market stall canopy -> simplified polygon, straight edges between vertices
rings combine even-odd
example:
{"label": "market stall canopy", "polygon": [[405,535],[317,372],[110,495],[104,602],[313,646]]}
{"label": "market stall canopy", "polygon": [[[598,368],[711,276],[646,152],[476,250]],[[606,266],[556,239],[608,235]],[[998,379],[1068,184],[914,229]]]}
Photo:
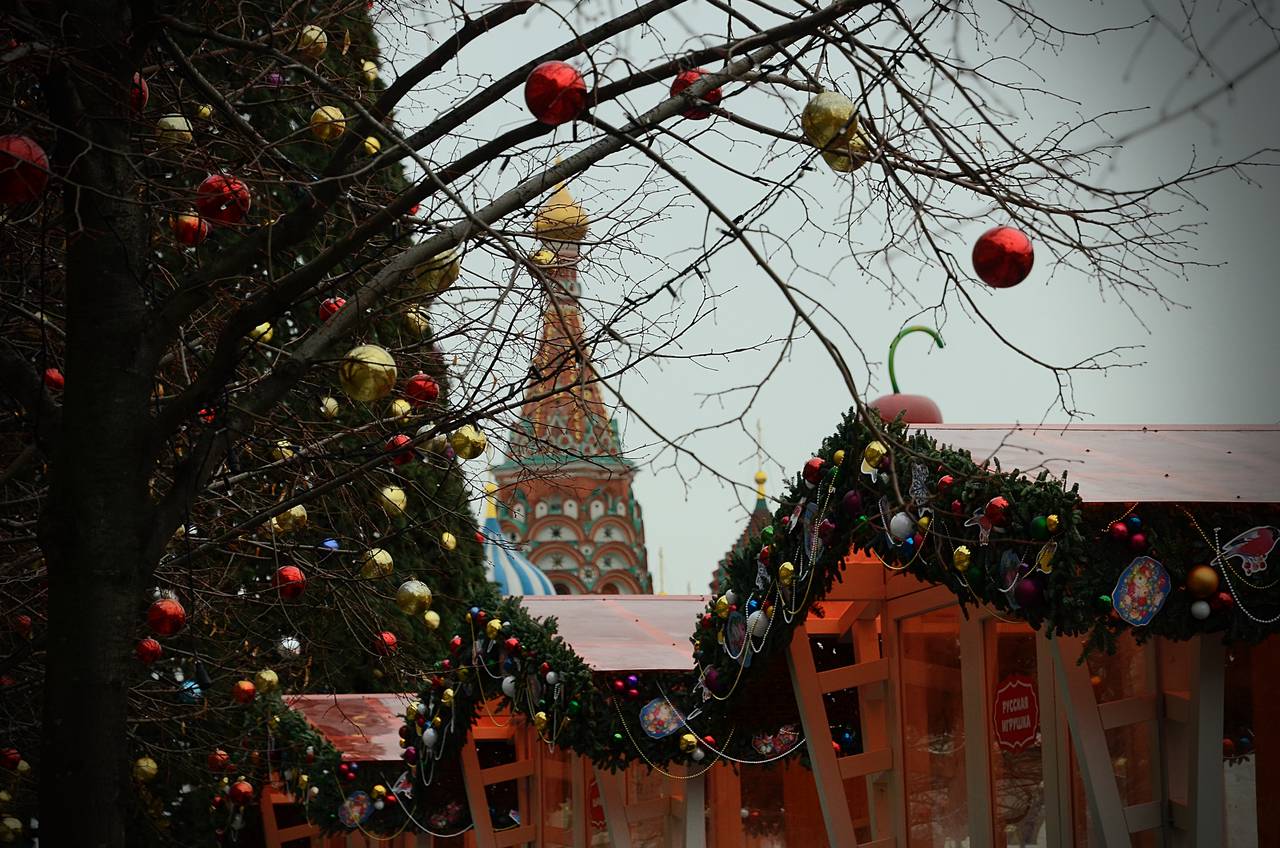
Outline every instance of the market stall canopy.
{"label": "market stall canopy", "polygon": [[1280,503],[1280,427],[1266,426],[1148,425],[1047,425],[1036,427],[1009,425],[946,425],[920,427],[941,443],[970,451],[977,462],[996,455],[1005,471],[1017,469],[1032,478],[1041,467],[1058,477],[1066,470],[1069,483],[1078,483],[1080,496],[1087,503],[1173,502],[1184,503]]}
{"label": "market stall canopy", "polygon": [[688,671],[693,667],[689,637],[696,619],[705,609],[708,598],[704,596],[631,595],[569,596],[554,595],[541,597],[526,597],[523,604],[531,615],[540,618],[555,616],[558,621],[558,631],[581,658],[596,672],[673,670]]}
{"label": "market stall canopy", "polygon": [[400,742],[399,730],[404,724],[405,705],[415,699],[407,695],[387,694],[328,694],[291,696],[286,698],[286,704],[299,712],[320,732],[343,753],[344,759],[365,762],[400,762],[403,752]]}

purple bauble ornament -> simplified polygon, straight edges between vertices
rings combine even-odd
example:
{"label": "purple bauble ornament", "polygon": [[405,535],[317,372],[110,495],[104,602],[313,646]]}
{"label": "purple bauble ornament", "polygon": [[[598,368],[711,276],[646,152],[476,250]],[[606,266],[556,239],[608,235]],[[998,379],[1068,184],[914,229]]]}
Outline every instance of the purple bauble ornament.
{"label": "purple bauble ornament", "polygon": [[627,686],[631,688],[635,688],[638,684],[638,676],[634,674],[629,674],[626,679]]}
{"label": "purple bauble ornament", "polygon": [[851,490],[843,496],[842,504],[842,508],[848,517],[855,518],[862,513],[863,501],[861,494],[856,490]]}
{"label": "purple bauble ornament", "polygon": [[1040,582],[1032,578],[1028,577],[1020,580],[1014,588],[1014,600],[1020,608],[1029,609],[1039,608],[1044,602],[1044,589]]}
{"label": "purple bauble ornament", "polygon": [[415,746],[408,746],[403,752],[403,758],[407,764],[413,764],[417,762],[418,754]]}
{"label": "purple bauble ornament", "polygon": [[705,671],[704,678],[704,682],[708,689],[718,693],[720,688],[719,683],[719,675],[718,671],[714,666]]}
{"label": "purple bauble ornament", "polygon": [[835,523],[829,519],[823,519],[818,528],[817,532],[819,537],[824,544],[828,542],[836,527]]}
{"label": "purple bauble ornament", "polygon": [[284,77],[280,72],[272,71],[266,77],[266,83],[271,87],[282,87],[285,81]]}

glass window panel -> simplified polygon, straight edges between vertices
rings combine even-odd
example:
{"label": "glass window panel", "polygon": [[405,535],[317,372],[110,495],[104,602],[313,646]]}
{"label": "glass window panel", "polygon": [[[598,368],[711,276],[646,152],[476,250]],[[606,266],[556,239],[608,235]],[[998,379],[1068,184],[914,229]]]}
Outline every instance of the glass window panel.
{"label": "glass window panel", "polygon": [[1037,635],[1026,623],[989,620],[984,625],[987,710],[990,733],[990,754],[994,844],[999,848],[1046,848],[1048,840],[1044,794],[1042,749],[1040,735],[1040,704],[1036,654]]}

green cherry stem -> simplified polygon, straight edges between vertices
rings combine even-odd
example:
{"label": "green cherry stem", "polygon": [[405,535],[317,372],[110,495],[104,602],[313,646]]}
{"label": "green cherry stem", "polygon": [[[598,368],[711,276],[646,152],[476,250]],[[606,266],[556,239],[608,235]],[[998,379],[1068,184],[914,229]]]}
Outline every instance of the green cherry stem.
{"label": "green cherry stem", "polygon": [[896,377],[894,364],[896,349],[900,341],[910,333],[921,332],[928,334],[940,349],[946,346],[939,333],[931,328],[920,325],[912,325],[901,330],[892,341],[889,348],[888,363],[888,369],[892,390],[896,394],[900,392]]}

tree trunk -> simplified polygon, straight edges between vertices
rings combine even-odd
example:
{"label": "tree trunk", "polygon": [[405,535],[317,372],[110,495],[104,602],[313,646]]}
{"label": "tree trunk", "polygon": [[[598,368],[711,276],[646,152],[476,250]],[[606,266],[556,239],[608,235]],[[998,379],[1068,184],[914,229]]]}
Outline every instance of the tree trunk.
{"label": "tree trunk", "polygon": [[81,48],[79,60],[49,81],[50,107],[58,124],[71,130],[57,140],[55,160],[71,165],[65,177],[67,349],[62,431],[54,451],[53,475],[40,531],[48,569],[49,596],[41,782],[40,843],[53,846],[123,846],[139,842],[125,835],[135,798],[130,785],[130,743],[126,721],[130,684],[140,678],[130,653],[145,615],[143,549],[151,511],[148,480],[154,462],[153,431],[148,406],[153,386],[153,366],[142,344],[148,286],[147,212],[136,193],[136,179],[122,153],[130,148],[130,83],[136,66],[130,53],[143,49],[134,41],[129,4],[86,0],[65,4],[63,24]]}

